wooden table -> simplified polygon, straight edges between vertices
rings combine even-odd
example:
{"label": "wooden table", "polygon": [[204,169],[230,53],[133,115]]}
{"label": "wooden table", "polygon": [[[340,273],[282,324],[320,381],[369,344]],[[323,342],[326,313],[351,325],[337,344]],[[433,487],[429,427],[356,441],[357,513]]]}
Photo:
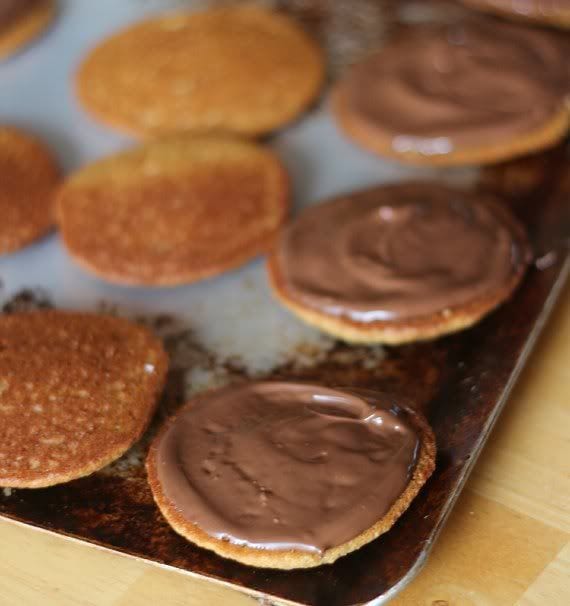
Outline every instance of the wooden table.
{"label": "wooden table", "polygon": [[[522,377],[428,563],[417,579],[390,604],[399,606],[570,606],[570,289],[569,285]],[[259,602],[227,588],[213,585],[125,557],[0,521],[0,605],[5,606],[249,606],[259,606]]]}

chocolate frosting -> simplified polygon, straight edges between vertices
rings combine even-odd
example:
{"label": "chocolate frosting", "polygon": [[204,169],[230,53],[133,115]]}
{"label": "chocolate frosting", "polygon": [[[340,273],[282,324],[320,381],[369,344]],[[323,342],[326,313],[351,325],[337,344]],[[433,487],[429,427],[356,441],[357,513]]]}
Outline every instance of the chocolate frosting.
{"label": "chocolate frosting", "polygon": [[356,322],[407,320],[432,314],[469,303],[494,293],[505,286],[527,261],[527,247],[506,219],[506,211],[474,194],[427,182],[379,187],[318,205],[305,211],[287,229],[282,236],[276,252],[276,261],[283,288],[290,296],[305,305],[330,314],[347,317]]}
{"label": "chocolate frosting", "polygon": [[23,13],[31,6],[38,0],[0,0],[0,30],[9,25]]}
{"label": "chocolate frosting", "polygon": [[292,549],[316,553],[346,543],[371,527],[385,515],[409,483],[418,454],[420,441],[405,412],[392,397],[379,394],[372,395],[302,384],[264,382],[231,387],[207,393],[183,410],[159,437],[155,453],[158,478],[165,495],[188,521],[213,537],[249,547],[270,550]]}
{"label": "chocolate frosting", "polygon": [[412,151],[428,155],[446,154],[458,149],[487,146],[538,130],[563,109],[563,98],[568,90],[568,59],[566,50],[559,41],[548,33],[516,25],[480,18],[452,25],[419,27],[351,68],[339,84],[337,95],[340,111],[346,111],[375,137],[398,152]]}

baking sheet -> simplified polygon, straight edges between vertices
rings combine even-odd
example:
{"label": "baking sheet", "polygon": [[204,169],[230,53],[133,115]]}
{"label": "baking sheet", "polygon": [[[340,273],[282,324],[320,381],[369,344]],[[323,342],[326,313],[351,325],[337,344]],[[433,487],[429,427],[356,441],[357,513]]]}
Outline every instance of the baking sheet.
{"label": "baking sheet", "polygon": [[[164,337],[173,361],[167,393],[153,428],[190,395],[203,388],[251,377],[299,378],[328,384],[396,389],[416,399],[434,427],[439,445],[438,469],[417,500],[389,534],[331,566],[309,571],[285,572],[257,570],[233,563],[190,545],[171,531],[154,506],[141,466],[148,437],[116,464],[92,476],[58,487],[36,491],[16,490],[0,492],[0,514],[221,581],[295,603],[331,606],[386,601],[421,565],[486,437],[568,271],[569,196],[568,151],[564,148],[483,171],[472,169],[436,170],[404,167],[374,157],[356,148],[338,133],[326,108],[326,98],[301,120],[270,140],[293,176],[295,210],[323,198],[369,185],[415,178],[437,177],[467,187],[482,187],[500,192],[530,229],[537,254],[537,268],[531,271],[514,299],[472,330],[431,343],[394,348],[345,346],[303,325],[272,301],[260,259],[228,275],[187,287],[160,290],[132,289],[108,285],[79,271],[67,258],[55,234],[15,256],[0,257],[0,303],[5,311],[42,304],[81,309],[101,309],[140,318]],[[137,0],[70,0],[61,2],[60,18],[40,41],[16,57],[0,64],[0,120],[31,129],[52,144],[67,172],[89,160],[127,146],[131,141],[92,121],[75,102],[72,76],[86,50],[107,34],[146,14],[171,8],[203,6],[196,2]],[[326,45],[334,68],[386,35],[401,16],[412,21],[433,17],[433,2],[278,2],[314,29]]]}

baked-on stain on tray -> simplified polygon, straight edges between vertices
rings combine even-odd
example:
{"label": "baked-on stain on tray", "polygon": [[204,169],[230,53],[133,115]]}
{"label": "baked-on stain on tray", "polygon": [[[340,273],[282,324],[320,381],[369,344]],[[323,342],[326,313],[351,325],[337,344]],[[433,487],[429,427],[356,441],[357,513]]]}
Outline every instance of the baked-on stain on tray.
{"label": "baked-on stain on tray", "polygon": [[[315,606],[341,606],[364,603],[376,599],[381,604],[403,580],[408,580],[424,560],[506,400],[507,395],[570,269],[570,150],[567,143],[551,151],[483,170],[477,186],[503,196],[529,231],[537,259],[513,299],[470,330],[437,341],[384,349],[383,356],[374,349],[337,344],[313,365],[299,364],[294,360],[259,378],[287,379],[400,392],[416,401],[435,431],[439,451],[436,471],[414,502],[390,532],[360,550],[328,566],[310,570],[288,571],[259,570],[226,560],[186,542],[171,530],[154,504],[141,462],[149,440],[162,420],[184,402],[184,373],[192,363],[209,364],[223,375],[223,381],[239,381],[249,378],[241,366],[228,363],[218,364],[214,355],[197,342],[190,328],[177,326],[176,319],[163,316],[140,318],[166,337],[166,344],[175,357],[166,394],[154,424],[138,447],[116,464],[89,477],[49,489],[0,491],[0,515],[116,550],[237,585],[245,592],[262,592],[268,604],[279,603],[279,597],[294,603]],[[49,294],[30,290],[5,303],[3,313],[49,305]],[[305,3],[327,6],[332,3]]]}

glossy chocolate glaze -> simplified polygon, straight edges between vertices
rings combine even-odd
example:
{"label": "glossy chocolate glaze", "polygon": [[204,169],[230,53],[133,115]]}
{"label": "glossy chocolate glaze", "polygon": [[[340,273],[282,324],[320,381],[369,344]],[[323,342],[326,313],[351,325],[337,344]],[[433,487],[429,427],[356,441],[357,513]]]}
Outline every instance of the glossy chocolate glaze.
{"label": "glossy chocolate glaze", "polygon": [[340,112],[347,112],[375,137],[398,152],[415,152],[427,155],[442,155],[461,149],[488,146],[538,130],[563,109],[563,98],[568,90],[568,55],[563,44],[547,32],[484,18],[473,19],[455,25],[419,27],[352,67],[341,81],[336,92]]}
{"label": "glossy chocolate glaze", "polygon": [[258,549],[275,550],[291,549],[317,553],[350,541],[382,519],[407,486],[417,458],[420,439],[395,399],[385,395],[361,396],[354,392],[295,383],[266,382],[241,385],[205,393],[184,409],[160,436],[155,454],[159,481],[165,495],[188,521],[215,538]]}
{"label": "glossy chocolate glaze", "polygon": [[426,316],[469,303],[499,291],[527,261],[527,248],[494,205],[474,194],[433,183],[425,182],[380,187],[339,198],[316,206],[304,212],[285,230],[277,249],[277,261],[283,288],[290,297],[305,305],[332,315],[347,317],[356,322],[411,319]]}

